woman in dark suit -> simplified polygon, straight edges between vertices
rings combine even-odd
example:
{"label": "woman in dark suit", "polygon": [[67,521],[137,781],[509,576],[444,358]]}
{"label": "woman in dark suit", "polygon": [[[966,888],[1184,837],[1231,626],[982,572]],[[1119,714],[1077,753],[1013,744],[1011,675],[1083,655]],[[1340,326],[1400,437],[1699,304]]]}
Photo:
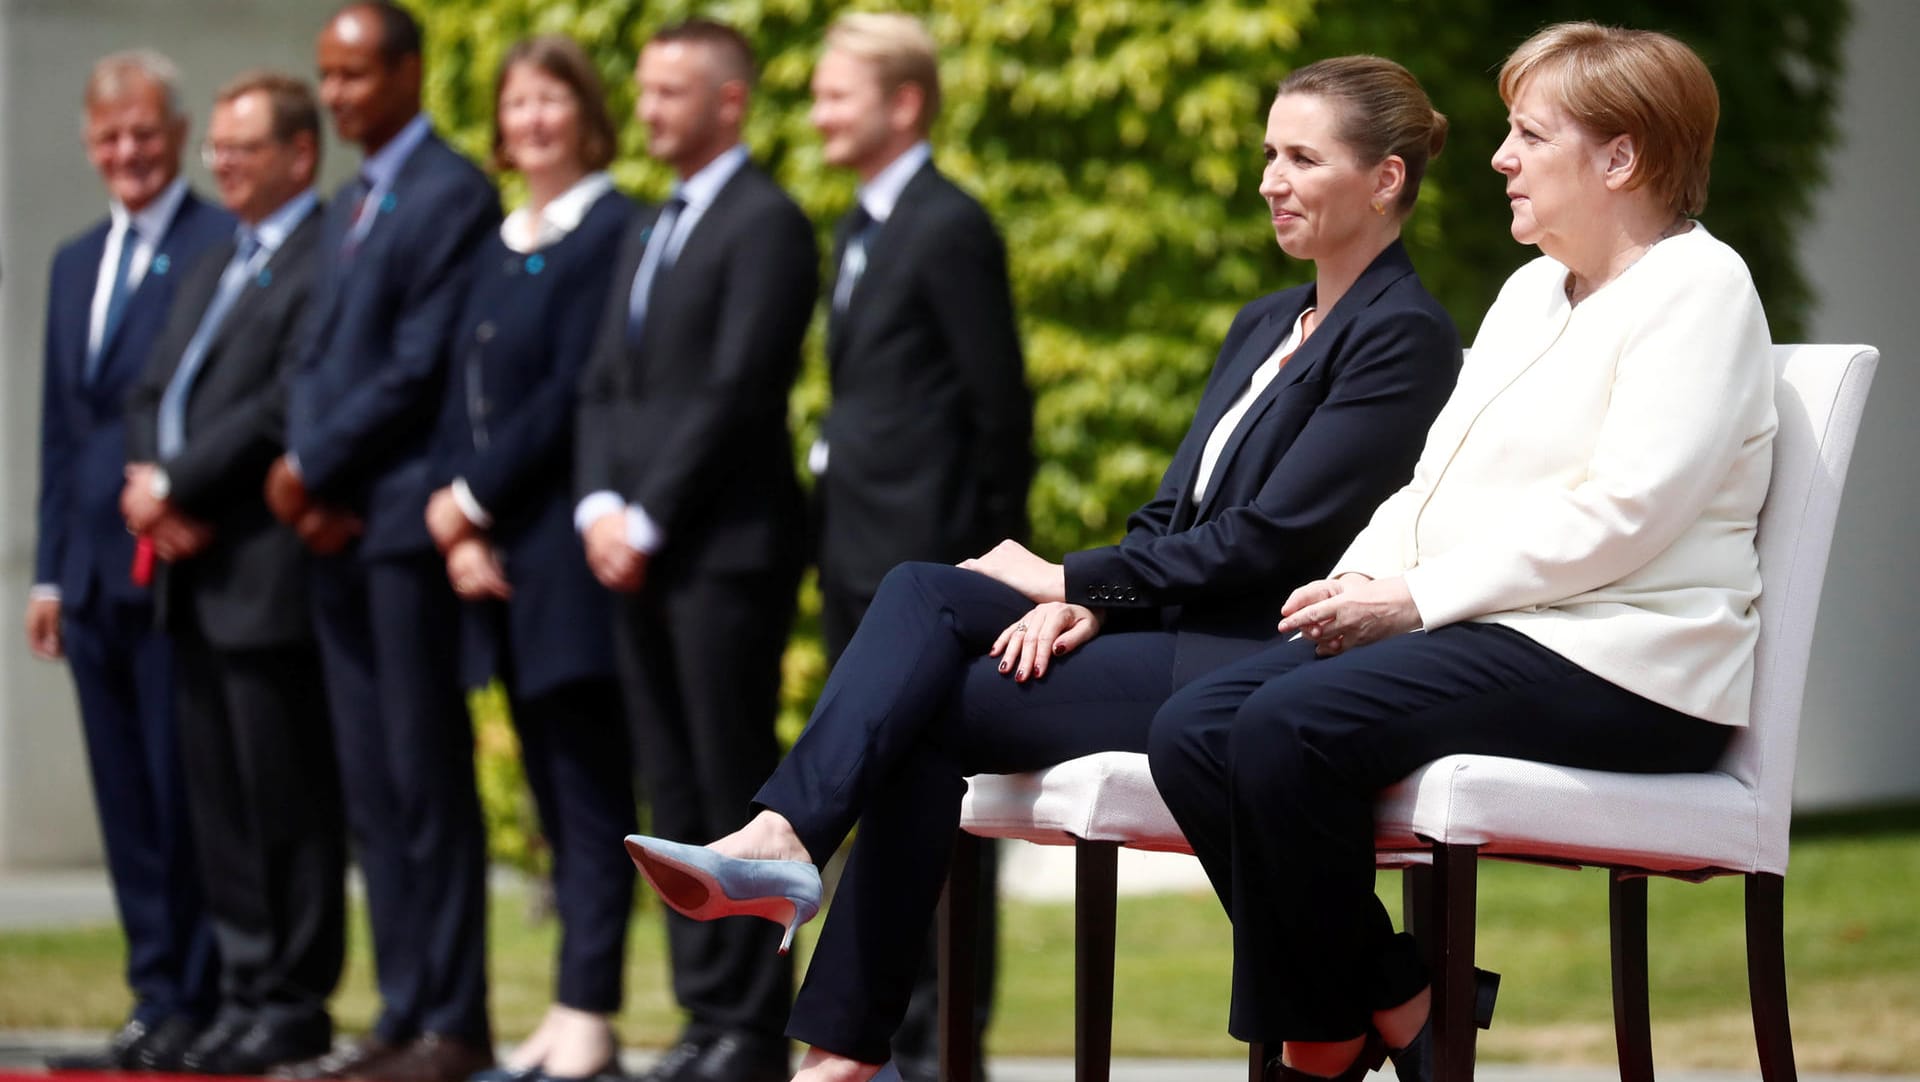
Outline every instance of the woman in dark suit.
{"label": "woman in dark suit", "polygon": [[475,686],[497,675],[507,688],[527,775],[552,854],[555,895],[562,928],[555,1005],[500,1073],[515,1078],[577,1079],[617,1071],[616,1044],[608,1018],[619,1009],[632,873],[604,840],[635,828],[630,756],[606,628],[611,622],[608,595],[593,581],[572,526],[570,476],[575,388],[608,287],[617,245],[633,209],[603,171],[614,151],[614,132],[593,67],[574,41],[542,36],[515,44],[502,64],[496,96],[495,162],[523,174],[528,198],[477,251],[469,295],[450,358],[448,400],[436,464],[443,483],[427,505],[428,526],[445,554],[451,585],[468,603],[466,675]]}
{"label": "woman in dark suit", "polygon": [[858,821],[861,830],[788,1030],[812,1046],[798,1079],[861,1082],[878,1072],[904,1008],[942,882],[967,774],[1032,770],[1099,750],[1143,750],[1154,710],[1187,681],[1275,640],[1274,619],[1294,575],[1324,573],[1376,503],[1407,477],[1426,429],[1453,386],[1461,355],[1452,321],[1421,285],[1398,239],[1428,160],[1444,141],[1445,123],[1405,68],[1378,58],[1340,58],[1299,70],[1281,86],[1268,115],[1261,192],[1280,247],[1315,264],[1316,281],[1253,301],[1234,320],[1194,420],[1153,500],[1133,516],[1120,544],[1074,553],[1053,565],[1011,541],[959,567],[904,563],[890,573],[827,684],[809,727],[755,800],[760,812],[745,829],[704,849],[631,838],[628,850],[669,904],[695,918],[751,913],[795,925],[819,905],[818,863],[829,857]]}

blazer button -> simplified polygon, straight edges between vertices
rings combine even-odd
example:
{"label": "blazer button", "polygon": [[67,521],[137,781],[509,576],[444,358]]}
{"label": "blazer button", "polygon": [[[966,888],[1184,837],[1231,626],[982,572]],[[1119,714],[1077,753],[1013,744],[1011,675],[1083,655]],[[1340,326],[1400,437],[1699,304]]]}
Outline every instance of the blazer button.
{"label": "blazer button", "polygon": [[478,342],[485,343],[490,341],[496,334],[496,327],[492,321],[483,321],[475,327],[475,338]]}

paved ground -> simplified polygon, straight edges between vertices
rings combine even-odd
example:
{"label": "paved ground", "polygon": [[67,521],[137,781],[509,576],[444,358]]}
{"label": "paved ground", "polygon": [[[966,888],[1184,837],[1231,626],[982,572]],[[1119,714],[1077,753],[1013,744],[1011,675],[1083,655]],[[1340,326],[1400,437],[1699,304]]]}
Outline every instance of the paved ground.
{"label": "paved ground", "polygon": [[[1114,1063],[1111,1082],[1245,1082],[1245,1061],[1127,1060]],[[87,1047],[98,1036],[60,1033],[0,1032],[0,1074],[37,1068],[49,1051]],[[1610,1082],[1619,1076],[1609,1069],[1546,1068],[1521,1065],[1484,1065],[1476,1070],[1476,1077],[1485,1082]],[[1069,1060],[1003,1059],[989,1064],[991,1082],[1073,1082],[1073,1066]],[[1660,1072],[1661,1082],[1747,1082],[1758,1077],[1756,1073],[1708,1071]],[[1850,1076],[1801,1074],[1801,1082],[1920,1082],[1920,1078],[1909,1076]],[[623,1063],[629,1071],[639,1072],[650,1063],[651,1054],[629,1054]],[[1388,1082],[1393,1078],[1390,1066],[1375,1078]]]}

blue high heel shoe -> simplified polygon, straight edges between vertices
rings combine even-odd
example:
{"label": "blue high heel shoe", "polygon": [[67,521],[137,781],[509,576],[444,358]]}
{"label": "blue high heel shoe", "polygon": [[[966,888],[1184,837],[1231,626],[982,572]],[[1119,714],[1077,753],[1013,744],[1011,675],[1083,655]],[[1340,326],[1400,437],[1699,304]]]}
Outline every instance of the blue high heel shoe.
{"label": "blue high heel shoe", "polygon": [[746,859],[724,856],[708,848],[634,834],[624,839],[627,852],[639,870],[668,906],[690,919],[708,920],[737,915],[759,916],[786,928],[778,953],[788,954],[797,927],[816,916],[822,899],[822,883],[817,867],[806,861]]}

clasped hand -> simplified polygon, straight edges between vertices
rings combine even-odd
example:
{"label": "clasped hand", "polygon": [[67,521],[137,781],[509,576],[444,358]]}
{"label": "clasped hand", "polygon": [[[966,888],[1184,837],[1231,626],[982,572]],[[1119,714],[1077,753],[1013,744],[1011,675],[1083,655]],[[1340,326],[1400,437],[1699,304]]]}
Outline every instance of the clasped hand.
{"label": "clasped hand", "polygon": [[1284,604],[1278,630],[1284,634],[1298,632],[1316,643],[1316,656],[1329,657],[1360,646],[1420,628],[1423,621],[1402,577],[1374,580],[1362,575],[1351,574],[1335,579],[1316,580],[1295,589]]}
{"label": "clasped hand", "polygon": [[172,562],[188,559],[201,551],[212,541],[213,533],[211,526],[181,512],[168,501],[152,494],[154,465],[145,462],[129,464],[124,471],[125,481],[119,504],[129,532],[148,537],[159,559]]}
{"label": "clasped hand", "polygon": [[1011,672],[1017,683],[1043,676],[1053,658],[1062,657],[1089,641],[1098,634],[1104,621],[1104,613],[1081,605],[1062,602],[1042,602],[1001,633],[987,655],[1000,658],[999,671],[1004,674]]}

